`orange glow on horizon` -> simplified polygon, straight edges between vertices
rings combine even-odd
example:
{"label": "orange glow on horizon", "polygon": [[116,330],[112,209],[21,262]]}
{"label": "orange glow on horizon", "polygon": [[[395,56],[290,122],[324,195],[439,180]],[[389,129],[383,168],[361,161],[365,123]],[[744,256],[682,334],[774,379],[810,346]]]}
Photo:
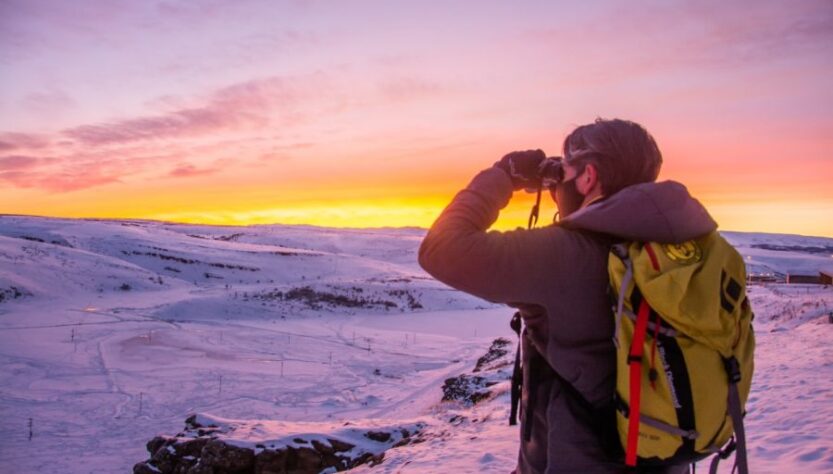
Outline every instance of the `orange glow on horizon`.
{"label": "orange glow on horizon", "polygon": [[[420,197],[408,197],[388,199],[363,199],[327,200],[319,199],[297,200],[286,206],[273,206],[249,207],[242,201],[223,208],[216,201],[196,211],[188,208],[160,207],[151,212],[141,206],[132,208],[120,203],[94,214],[79,208],[77,212],[46,213],[33,210],[21,214],[46,215],[53,217],[124,219],[145,219],[181,223],[232,226],[272,224],[305,225],[340,228],[429,227],[456,193]],[[833,237],[833,220],[816,218],[821,215],[833,216],[833,203],[824,201],[785,199],[774,201],[749,201],[727,199],[718,195],[702,195],[698,198],[704,204],[723,230],[754,232],[787,233]],[[518,191],[507,207],[503,209],[492,229],[507,230],[526,227],[530,211],[534,202],[534,195]],[[552,223],[556,208],[546,191],[543,195],[538,227]]]}

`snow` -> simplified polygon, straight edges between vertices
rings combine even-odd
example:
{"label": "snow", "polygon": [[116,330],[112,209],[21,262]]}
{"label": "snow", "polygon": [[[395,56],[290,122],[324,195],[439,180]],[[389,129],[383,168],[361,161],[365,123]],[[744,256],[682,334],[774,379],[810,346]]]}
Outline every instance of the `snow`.
{"label": "snow", "polygon": [[[508,323],[513,311],[449,289],[429,277],[416,265],[416,250],[425,231],[417,229],[328,229],[304,226],[216,227],[141,221],[75,220],[0,215],[0,449],[0,472],[125,472],[149,457],[144,444],[156,435],[178,433],[189,414],[238,425],[245,419],[260,425],[259,430],[235,432],[237,443],[285,442],[280,433],[341,433],[346,421],[362,427],[424,424],[424,442],[388,450],[381,465],[357,467],[358,472],[509,472],[517,455],[517,427],[508,427],[509,383],[496,384],[491,398],[470,408],[459,402],[441,402],[443,380],[472,370],[496,336],[515,340]],[[827,322],[833,307],[833,289],[816,285],[755,284],[750,286],[757,339],[756,370],[747,418],[752,472],[832,472],[833,466],[833,325]],[[724,233],[742,252],[752,271],[808,274],[832,267],[833,239],[783,235]]]}

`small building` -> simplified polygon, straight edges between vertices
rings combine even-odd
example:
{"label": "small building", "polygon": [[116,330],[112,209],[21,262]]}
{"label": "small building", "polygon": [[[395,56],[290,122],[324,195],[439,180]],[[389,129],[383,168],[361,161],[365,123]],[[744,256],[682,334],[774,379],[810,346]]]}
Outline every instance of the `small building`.
{"label": "small building", "polygon": [[827,270],[823,271],[820,271],[820,283],[826,285],[833,285],[833,270]]}
{"label": "small building", "polygon": [[821,280],[819,275],[797,274],[787,274],[786,283],[789,284],[821,284]]}

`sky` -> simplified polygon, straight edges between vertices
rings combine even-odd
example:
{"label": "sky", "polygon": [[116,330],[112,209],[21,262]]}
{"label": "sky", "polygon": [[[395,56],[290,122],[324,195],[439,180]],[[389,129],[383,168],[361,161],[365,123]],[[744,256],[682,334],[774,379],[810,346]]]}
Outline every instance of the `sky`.
{"label": "sky", "polygon": [[[829,0],[761,1],[360,1],[202,1],[0,0],[0,213],[74,217],[139,218],[215,224],[298,223],[341,227],[428,226],[448,202],[478,172],[513,150],[541,148],[550,156],[561,154],[561,142],[572,129],[600,117],[629,119],[644,125],[656,139],[665,157],[660,179],[680,180],[710,210],[722,229],[833,236],[833,3]],[[532,198],[519,192],[501,216],[496,228],[524,227]],[[555,206],[545,198],[542,215],[553,215]]]}

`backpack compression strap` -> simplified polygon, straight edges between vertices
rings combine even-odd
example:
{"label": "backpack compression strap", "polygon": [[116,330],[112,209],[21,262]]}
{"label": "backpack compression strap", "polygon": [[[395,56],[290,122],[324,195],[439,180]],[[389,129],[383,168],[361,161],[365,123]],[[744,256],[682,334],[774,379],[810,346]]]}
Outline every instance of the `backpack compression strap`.
{"label": "backpack compression strap", "polygon": [[728,392],[728,408],[730,416],[732,420],[735,436],[729,446],[717,454],[712,461],[710,468],[710,474],[716,474],[718,465],[721,459],[726,459],[734,450],[735,454],[735,465],[738,469],[739,474],[748,474],[748,466],[745,433],[741,404],[737,385],[741,378],[739,363],[735,357],[732,356],[728,358],[724,358],[724,365],[729,379]]}
{"label": "backpack compression strap", "polygon": [[637,449],[639,434],[640,410],[642,361],[644,350],[644,344],[650,311],[647,301],[643,299],[639,307],[633,338],[628,357],[628,361],[630,377],[629,382],[629,400],[630,408],[626,453],[626,465],[635,467],[637,459]]}

